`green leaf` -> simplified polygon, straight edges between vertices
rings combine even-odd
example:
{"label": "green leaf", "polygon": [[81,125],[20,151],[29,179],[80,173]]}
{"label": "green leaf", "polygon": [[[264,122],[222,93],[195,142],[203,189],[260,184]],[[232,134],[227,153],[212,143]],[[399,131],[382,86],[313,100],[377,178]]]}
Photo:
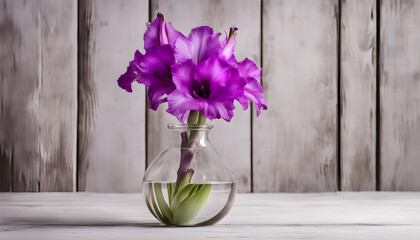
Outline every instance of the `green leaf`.
{"label": "green leaf", "polygon": [[168,224],[166,225],[170,225],[171,223],[170,221],[163,216],[162,215],[159,210],[158,206],[157,206],[155,201],[154,200],[153,198],[152,200],[152,204],[158,219],[163,223]]}
{"label": "green leaf", "polygon": [[180,203],[178,207],[175,209],[173,217],[173,223],[176,225],[183,226],[189,224],[199,213],[206,202],[209,196],[211,189],[211,184],[203,184],[196,192],[186,199]]}
{"label": "green leaf", "polygon": [[190,183],[193,173],[193,172],[194,171],[191,170],[187,171],[181,180],[179,184],[178,190],[179,190],[183,189],[186,185]]}
{"label": "green leaf", "polygon": [[173,222],[173,217],[172,213],[165,200],[163,195],[161,187],[161,183],[154,183],[154,188],[157,202],[162,214],[165,218],[169,220],[169,222]]}
{"label": "green leaf", "polygon": [[159,220],[160,220],[153,210],[151,206],[148,193],[146,192],[145,194],[146,204],[149,210],[152,214],[153,216]]}
{"label": "green leaf", "polygon": [[190,196],[191,189],[192,190],[193,190],[196,184],[189,184],[176,193],[176,194],[173,199],[171,205],[171,209],[173,213],[176,209],[180,203],[188,197]]}
{"label": "green leaf", "polygon": [[168,196],[169,206],[171,206],[171,204],[173,197],[174,183],[167,183],[167,190]]}
{"label": "green leaf", "polygon": [[198,190],[201,185],[202,187],[202,184],[190,184],[194,186],[193,187],[188,194],[187,198],[191,196],[193,194]]}

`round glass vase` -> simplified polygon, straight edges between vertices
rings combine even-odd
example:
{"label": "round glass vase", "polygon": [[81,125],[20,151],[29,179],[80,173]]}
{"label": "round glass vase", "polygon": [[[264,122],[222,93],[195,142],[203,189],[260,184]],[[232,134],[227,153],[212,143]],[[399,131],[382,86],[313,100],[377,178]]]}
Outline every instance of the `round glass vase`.
{"label": "round glass vase", "polygon": [[234,201],[236,190],[236,184],[233,173],[228,164],[211,145],[208,136],[209,132],[214,126],[206,124],[169,124],[171,144],[157,156],[146,170],[143,181],[143,192],[147,206],[153,216],[163,223],[170,226],[196,226],[211,225],[222,219],[230,210]]}

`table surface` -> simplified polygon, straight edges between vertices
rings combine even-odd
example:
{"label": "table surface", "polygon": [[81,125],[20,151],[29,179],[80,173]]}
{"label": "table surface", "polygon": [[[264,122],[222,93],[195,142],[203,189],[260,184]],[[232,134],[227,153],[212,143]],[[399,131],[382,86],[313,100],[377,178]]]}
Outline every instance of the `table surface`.
{"label": "table surface", "polygon": [[204,227],[166,227],[159,223],[147,210],[142,194],[57,193],[0,193],[0,239],[119,239],[235,239],[239,238],[262,239],[420,239],[420,193],[408,192],[337,192],[339,193],[273,194],[238,194],[233,208],[226,218],[215,225]]}

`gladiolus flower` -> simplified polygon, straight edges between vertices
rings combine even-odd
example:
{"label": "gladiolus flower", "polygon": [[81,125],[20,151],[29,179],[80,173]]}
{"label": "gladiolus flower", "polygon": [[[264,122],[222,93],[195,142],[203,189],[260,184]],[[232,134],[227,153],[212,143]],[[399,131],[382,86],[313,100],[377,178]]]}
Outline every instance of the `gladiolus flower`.
{"label": "gladiolus flower", "polygon": [[205,26],[195,28],[191,30],[190,34],[186,37],[172,27],[172,23],[166,22],[165,17],[159,13],[154,21],[149,25],[144,37],[145,55],[136,50],[134,60],[130,62],[126,72],[118,80],[118,85],[127,91],[132,92],[131,84],[136,81],[148,87],[149,108],[156,110],[161,103],[168,102],[168,112],[175,116],[182,122],[186,122],[190,111],[202,111],[202,116],[212,120],[221,118],[229,122],[233,116],[234,100],[236,100],[243,106],[244,111],[248,108],[250,100],[256,104],[257,117],[261,114],[261,109],[266,110],[267,108],[265,100],[262,94],[263,90],[259,82],[261,75],[261,69],[257,67],[255,63],[247,58],[241,62],[237,62],[234,52],[234,48],[236,44],[237,27],[231,27],[225,39],[219,41],[220,33],[214,33],[212,28]]}
{"label": "gladiolus flower", "polygon": [[246,83],[244,79],[239,76],[239,71],[223,61],[216,56],[208,59],[196,66],[191,59],[182,63],[174,65],[172,69],[173,78],[176,88],[168,97],[168,112],[177,117],[179,121],[185,123],[191,110],[198,111],[202,111],[203,116],[211,120],[222,118],[229,122],[233,116],[233,110],[235,107],[233,103],[234,99],[244,94],[243,89]]}

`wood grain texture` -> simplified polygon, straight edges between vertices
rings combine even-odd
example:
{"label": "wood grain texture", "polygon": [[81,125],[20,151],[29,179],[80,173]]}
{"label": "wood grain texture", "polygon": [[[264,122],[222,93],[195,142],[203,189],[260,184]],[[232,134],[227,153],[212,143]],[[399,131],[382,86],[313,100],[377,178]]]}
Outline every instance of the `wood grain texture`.
{"label": "wood grain texture", "polygon": [[420,98],[420,43],[420,14],[420,1],[397,1],[383,0],[381,5],[380,68],[380,102],[381,126],[380,141],[381,145],[380,152],[380,190],[420,191]]}
{"label": "wood grain texture", "polygon": [[356,0],[354,1],[342,1],[341,10],[341,106],[341,190],[346,191],[355,191],[376,190],[376,22],[376,0]]}
{"label": "wood grain texture", "polygon": [[1,176],[1,190],[26,191],[73,191],[76,156],[76,135],[77,81],[76,77],[77,67],[76,63],[77,49],[76,27],[77,21],[77,1],[55,1],[51,0],[31,1],[20,1],[2,0],[0,4],[0,38],[2,43],[0,47],[1,90],[0,99],[0,164],[3,172],[11,172]]}
{"label": "wood grain texture", "polygon": [[267,0],[263,2],[263,83],[264,92],[269,110],[253,120],[253,176],[254,192],[303,192],[332,191],[337,190],[337,54],[337,29],[338,1],[310,0],[301,0],[297,1],[287,0],[278,1]]}
{"label": "wood grain texture", "polygon": [[[168,0],[152,0],[152,17],[155,18],[157,12],[163,13],[166,17],[168,21],[172,22],[174,27],[187,36],[192,28],[204,25],[210,26],[217,32],[221,32],[223,37],[225,37],[224,31],[229,31],[229,27],[234,26],[238,26],[237,44],[235,50],[235,54],[240,62],[246,57],[255,61],[260,67],[260,45],[261,41],[260,36],[260,0],[233,1],[227,0],[218,1],[214,0],[197,1],[191,0],[174,1]],[[234,171],[237,182],[237,188],[239,192],[250,192],[251,188],[251,121],[250,110],[244,111],[238,103],[235,115],[229,124],[223,120],[207,121],[215,126],[210,133],[210,138],[213,145],[229,163]],[[168,145],[168,136],[169,130],[165,127],[169,123],[178,123],[177,119],[165,112],[167,105],[160,106],[157,112],[148,111],[148,161],[151,162],[164,147]]]}
{"label": "wood grain texture", "polygon": [[133,88],[133,93],[127,93],[117,85],[117,79],[126,69],[128,62],[132,60],[136,49],[140,48],[142,40],[142,34],[146,29],[145,23],[148,19],[148,0],[132,0],[104,1],[93,0],[80,2],[79,10],[79,117],[78,136],[79,140],[78,149],[78,190],[83,191],[106,192],[140,192],[145,165],[145,88],[137,84]]}
{"label": "wood grain texture", "polygon": [[409,192],[405,193],[377,192],[354,192],[350,193],[290,194],[238,194],[234,206],[229,214],[221,222],[209,227],[191,227],[187,228],[163,227],[149,212],[140,194],[122,194],[52,193],[36,194],[26,193],[22,194],[6,193],[0,194],[0,239],[5,240],[14,239],[18,240],[27,239],[35,240],[60,239],[163,239],[309,239],[367,239],[410,239],[417,240],[420,235],[420,193]]}

